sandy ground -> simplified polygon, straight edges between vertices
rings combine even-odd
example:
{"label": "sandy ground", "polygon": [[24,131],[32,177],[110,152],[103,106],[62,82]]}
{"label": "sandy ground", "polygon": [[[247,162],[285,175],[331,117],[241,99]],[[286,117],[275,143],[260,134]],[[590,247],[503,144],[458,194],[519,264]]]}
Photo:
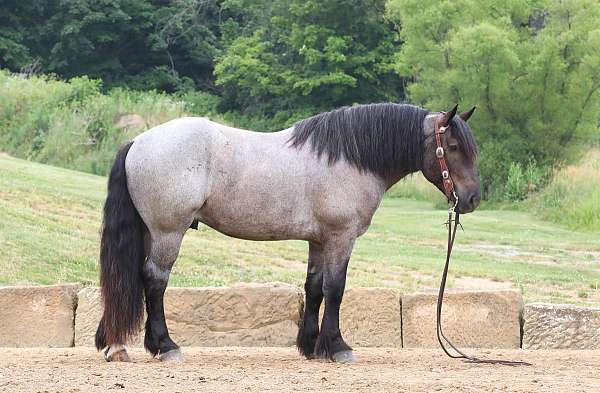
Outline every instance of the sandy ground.
{"label": "sandy ground", "polygon": [[480,351],[475,351],[482,356],[527,360],[534,364],[529,367],[514,367],[495,365],[476,365],[446,358],[440,350],[408,350],[360,348],[355,351],[360,362],[353,365],[342,365],[328,362],[302,360],[292,348],[184,348],[186,362],[182,364],[165,364],[152,359],[140,349],[133,351],[133,363],[105,363],[97,352],[89,348],[66,349],[3,349],[0,361],[0,392],[104,392],[108,391],[131,392],[314,392],[549,392],[600,392],[600,351]]}

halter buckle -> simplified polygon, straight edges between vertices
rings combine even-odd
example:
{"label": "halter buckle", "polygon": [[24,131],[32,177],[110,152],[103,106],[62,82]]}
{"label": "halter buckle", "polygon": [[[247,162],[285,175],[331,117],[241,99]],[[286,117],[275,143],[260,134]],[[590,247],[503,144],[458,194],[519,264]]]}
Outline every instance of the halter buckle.
{"label": "halter buckle", "polygon": [[445,133],[449,126],[442,126],[440,127],[439,128],[439,129],[438,133],[443,134],[441,133]]}
{"label": "halter buckle", "polygon": [[443,170],[445,171],[442,171],[442,178],[445,180],[449,178],[449,172],[447,170]]}
{"label": "halter buckle", "polygon": [[441,147],[437,147],[436,152],[436,154],[435,152],[437,158],[440,159],[444,157],[444,151],[443,147],[439,146]]}

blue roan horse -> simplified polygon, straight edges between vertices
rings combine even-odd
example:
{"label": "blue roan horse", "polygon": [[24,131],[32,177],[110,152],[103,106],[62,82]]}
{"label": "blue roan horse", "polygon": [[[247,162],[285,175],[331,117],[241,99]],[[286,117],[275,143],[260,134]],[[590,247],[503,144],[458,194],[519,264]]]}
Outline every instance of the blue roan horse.
{"label": "blue roan horse", "polygon": [[[180,118],[148,130],[120,148],[109,177],[100,252],[101,278],[104,312],[96,334],[96,346],[109,361],[130,360],[125,346],[127,339],[139,332],[145,303],[147,315],[144,344],[148,352],[162,360],[183,361],[179,347],[169,336],[164,315],[163,296],[185,232],[199,221],[225,234],[242,239],[263,240],[301,239],[309,242],[305,310],[297,338],[297,348],[307,358],[325,358],[341,362],[355,361],[351,349],[343,340],[339,327],[339,311],[345,286],[347,268],[355,239],[366,231],[387,189],[410,173],[421,171],[428,180],[443,191],[442,177],[436,156],[435,125],[448,127],[441,141],[458,198],[457,211],[465,214],[477,208],[480,197],[480,184],[475,164],[477,149],[472,133],[466,122],[474,110],[456,116],[456,106],[450,112],[431,112],[411,105],[391,104],[374,104],[342,108],[306,119],[283,131],[272,133],[260,133],[232,128],[201,118]],[[324,299],[324,316],[319,327],[318,315]]]}

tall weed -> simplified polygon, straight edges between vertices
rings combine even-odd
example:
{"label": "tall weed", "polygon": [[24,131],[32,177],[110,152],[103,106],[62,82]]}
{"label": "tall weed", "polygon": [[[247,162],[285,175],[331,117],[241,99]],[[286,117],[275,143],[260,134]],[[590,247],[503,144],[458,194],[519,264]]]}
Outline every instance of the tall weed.
{"label": "tall weed", "polygon": [[592,231],[600,231],[600,148],[595,148],[588,152],[578,165],[568,166],[555,172],[553,178],[543,191],[529,199],[530,206],[543,218],[565,225],[571,228]]}

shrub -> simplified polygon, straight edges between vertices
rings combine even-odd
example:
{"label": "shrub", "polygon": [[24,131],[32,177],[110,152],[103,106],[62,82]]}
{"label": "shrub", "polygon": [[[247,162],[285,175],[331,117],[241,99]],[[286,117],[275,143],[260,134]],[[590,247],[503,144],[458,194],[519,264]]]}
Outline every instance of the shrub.
{"label": "shrub", "polygon": [[511,162],[508,172],[508,178],[504,187],[505,191],[504,196],[506,200],[515,202],[524,200],[543,185],[544,177],[543,170],[538,167],[534,160],[530,160],[525,168],[519,163]]}

